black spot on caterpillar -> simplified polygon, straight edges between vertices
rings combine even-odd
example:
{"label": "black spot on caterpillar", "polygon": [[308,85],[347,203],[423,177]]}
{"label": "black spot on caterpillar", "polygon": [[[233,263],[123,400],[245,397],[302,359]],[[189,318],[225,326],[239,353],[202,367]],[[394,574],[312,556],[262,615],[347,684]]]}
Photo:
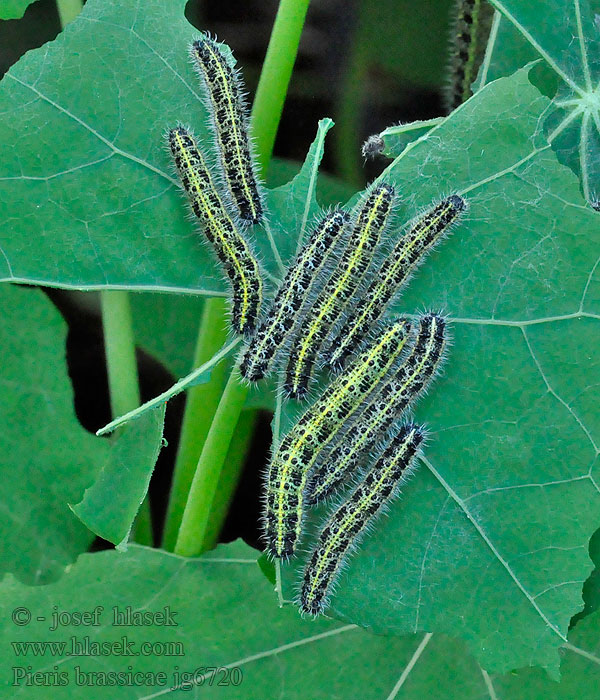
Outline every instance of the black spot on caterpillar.
{"label": "black spot on caterpillar", "polygon": [[197,70],[209,98],[206,102],[210,115],[226,186],[243,221],[256,224],[261,222],[263,217],[263,205],[256,174],[249,137],[248,112],[239,76],[226,60],[219,43],[211,39],[206,38],[192,42],[191,53]]}
{"label": "black spot on caterpillar", "polygon": [[421,216],[398,242],[384,261],[367,290],[330,345],[325,355],[330,366],[335,369],[342,367],[347,358],[358,346],[367,333],[381,317],[391,299],[407,282],[426,256],[446,234],[465,207],[465,201],[458,195],[453,195],[445,199]]}
{"label": "black spot on caterpillar", "polygon": [[414,424],[401,427],[381,456],[367,472],[344,503],[335,510],[320,533],[313,553],[305,569],[299,599],[300,608],[303,613],[315,616],[321,614],[329,606],[329,598],[336,579],[349,553],[357,544],[361,536],[385,506],[397,493],[399,485],[413,463],[424,437],[422,428]]}
{"label": "black spot on caterpillar", "polygon": [[450,52],[449,79],[445,94],[446,105],[449,112],[467,100],[471,95],[471,86],[475,79],[484,55],[489,34],[494,10],[487,0],[457,0],[455,7],[455,15]]}
{"label": "black spot on caterpillar", "polygon": [[274,362],[277,352],[283,347],[297,323],[297,319],[304,306],[316,278],[322,272],[333,246],[349,220],[349,216],[346,212],[336,211],[324,217],[314,228],[308,241],[288,270],[270,306],[247,347],[240,365],[240,374],[251,381],[257,381],[267,375]]}
{"label": "black spot on caterpillar", "polygon": [[310,506],[327,497],[347,476],[355,471],[361,461],[381,436],[387,432],[406,409],[425,393],[438,371],[444,358],[447,341],[446,324],[442,317],[430,313],[421,317],[415,342],[410,353],[395,374],[384,382],[380,390],[371,402],[362,410],[355,424],[351,426],[331,452],[319,461],[316,465],[305,495],[306,505]]}
{"label": "black spot on caterpillar", "polygon": [[400,358],[411,325],[405,320],[401,319],[382,330],[370,346],[364,351],[338,376],[331,383],[320,398],[306,410],[299,420],[285,436],[271,460],[267,473],[264,518],[264,537],[269,555],[278,558],[287,558],[294,553],[302,529],[304,491],[314,463],[320,453],[379,386],[381,381]]}
{"label": "black spot on caterpillar", "polygon": [[236,332],[250,334],[254,329],[262,297],[262,280],[258,263],[247,242],[238,230],[234,222],[227,212],[216,188],[206,164],[191,133],[182,126],[170,130],[168,136],[169,146],[184,189],[188,196],[193,212],[201,221],[206,237],[216,253],[231,283],[233,294],[232,324]]}
{"label": "black spot on caterpillar", "polygon": [[285,375],[284,390],[288,397],[301,399],[306,396],[314,367],[320,349],[351,298],[358,288],[369,266],[383,230],[388,220],[394,201],[395,194],[394,189],[390,184],[384,183],[371,190],[358,205],[353,215],[354,224],[340,261],[330,278],[317,297],[300,325],[294,337]]}

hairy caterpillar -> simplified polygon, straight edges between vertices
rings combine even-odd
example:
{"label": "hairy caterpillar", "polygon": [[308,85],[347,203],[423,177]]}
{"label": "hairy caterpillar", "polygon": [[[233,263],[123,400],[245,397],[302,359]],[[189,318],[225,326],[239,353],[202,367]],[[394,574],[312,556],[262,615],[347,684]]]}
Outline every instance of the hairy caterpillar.
{"label": "hairy caterpillar", "polygon": [[314,405],[308,408],[283,439],[270,463],[267,475],[264,518],[265,540],[269,554],[278,558],[287,558],[294,552],[302,528],[304,490],[313,465],[319,454],[329,443],[343,426],[379,386],[381,381],[398,360],[405,345],[410,327],[408,321],[400,319],[380,332],[372,344],[349,365],[344,372],[334,379]]}
{"label": "hairy caterpillar", "polygon": [[316,617],[328,607],[330,595],[337,576],[347,558],[349,552],[357,543],[360,536],[397,492],[403,476],[412,465],[424,437],[422,426],[406,425],[401,427],[377,461],[366,473],[345,502],[333,512],[320,534],[315,548],[304,572],[299,601],[302,612]]}
{"label": "hairy caterpillar", "polygon": [[442,363],[447,342],[446,325],[442,317],[430,313],[421,317],[415,343],[410,353],[395,374],[385,382],[376,396],[361,412],[360,420],[345,433],[342,440],[315,468],[305,495],[306,505],[312,505],[325,498],[351,473],[356,469],[364,455],[393,424],[396,419],[421,395],[426,391]]}
{"label": "hairy caterpillar", "polygon": [[240,80],[235,70],[231,68],[221,49],[220,44],[211,39],[206,38],[192,42],[191,52],[196,68],[208,94],[207,106],[210,113],[225,182],[232,199],[243,221],[255,224],[260,223],[263,217],[263,205],[256,175],[249,136],[247,109]]}
{"label": "hairy caterpillar", "polygon": [[455,14],[454,27],[450,52],[449,81],[445,91],[445,101],[449,112],[467,100],[471,95],[471,86],[475,79],[485,52],[486,46],[490,31],[493,14],[493,8],[487,0],[457,0]]}
{"label": "hairy caterpillar", "polygon": [[434,248],[466,206],[464,201],[459,195],[452,195],[442,201],[422,216],[398,242],[386,258],[366,292],[361,298],[352,314],[343,325],[330,345],[326,353],[328,364],[333,368],[339,369],[369,331],[382,316],[388,303],[400,288],[404,286],[417,267],[421,264],[426,254]]}
{"label": "hairy caterpillar", "polygon": [[285,375],[284,390],[290,398],[302,398],[306,396],[313,369],[320,349],[331,329],[338,319],[352,296],[358,288],[370,264],[382,231],[386,224],[393,206],[395,194],[394,189],[390,184],[384,183],[373,189],[358,205],[349,239],[338,265],[321,291],[303,320],[295,336]]}
{"label": "hairy caterpillar", "polygon": [[385,144],[382,138],[379,134],[373,134],[365,140],[361,148],[361,154],[365,160],[368,159],[372,159],[380,155],[383,151],[385,147]]}
{"label": "hairy caterpillar", "polygon": [[288,270],[264,318],[260,323],[245,352],[240,367],[240,373],[250,381],[257,381],[267,375],[277,353],[291,333],[299,313],[304,306],[316,277],[322,270],[336,241],[350,218],[346,212],[334,211],[323,218],[314,229],[308,241]]}
{"label": "hairy caterpillar", "polygon": [[212,179],[211,175],[191,133],[182,126],[169,130],[168,141],[183,187],[187,194],[193,211],[203,224],[205,234],[220,260],[231,283],[233,294],[233,305],[232,322],[236,332],[248,334],[253,331],[262,298],[262,280],[258,263],[251,251],[248,244],[227,212]]}

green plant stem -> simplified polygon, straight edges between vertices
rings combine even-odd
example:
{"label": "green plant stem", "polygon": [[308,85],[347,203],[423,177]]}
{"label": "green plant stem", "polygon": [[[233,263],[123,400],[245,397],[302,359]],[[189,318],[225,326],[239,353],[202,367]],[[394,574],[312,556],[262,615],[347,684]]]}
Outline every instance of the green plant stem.
{"label": "green plant stem", "polygon": [[[101,302],[105,349],[112,416],[116,417],[137,407],[140,403],[140,396],[130,304],[127,293],[122,291],[101,291]],[[142,544],[153,545],[150,507],[147,498],[142,503],[132,529],[132,538]],[[83,6],[82,0],[56,0],[56,6],[62,28],[77,17]]]}
{"label": "green plant stem", "polygon": [[257,421],[258,411],[249,409],[241,412],[237,425],[235,429],[223,467],[221,472],[217,489],[218,498],[214,499],[210,513],[205,538],[205,549],[211,549],[217,544],[220,533],[240,478],[243,466],[250,447]]}
{"label": "green plant stem", "polygon": [[56,4],[59,17],[60,23],[63,28],[79,14],[83,6],[82,0],[56,0]]}
{"label": "green plant stem", "polygon": [[[130,302],[127,292],[121,291],[102,291],[100,294],[107,370],[112,416],[119,416],[139,406],[140,398],[137,368]],[[139,543],[151,546],[153,543],[151,517],[149,503],[145,498],[132,528],[132,538]]]}
{"label": "green plant stem", "polygon": [[174,551],[178,555],[189,556],[197,555],[206,549],[206,535],[208,528],[209,516],[231,440],[248,392],[248,387],[242,383],[237,366],[234,366],[231,372],[201,453],[188,496]]}
{"label": "green plant stem", "polygon": [[366,82],[368,65],[367,58],[368,53],[367,40],[362,29],[364,23],[361,11],[359,15],[353,39],[351,43],[351,52],[340,90],[336,113],[335,147],[336,169],[343,180],[356,187],[361,187],[364,183],[364,178],[360,164],[360,149],[358,137],[361,123],[364,86]]}
{"label": "green plant stem", "polygon": [[[232,370],[202,449],[188,496],[174,551],[179,555],[190,556],[199,554],[207,548],[206,538],[211,509],[217,511],[226,495],[217,493],[220,477],[232,437],[249,390],[248,385],[242,385],[236,365]],[[253,108],[251,121],[259,166],[264,176],[271,155],[280,116],[296,54],[309,0],[281,0],[271,37]]]}
{"label": "green plant stem", "polygon": [[[169,551],[173,550],[193,477],[211,422],[217,408],[225,383],[227,363],[222,362],[212,370],[209,382],[192,388],[188,391],[168,506],[162,544],[163,548]],[[194,367],[198,367],[209,361],[222,346],[227,335],[226,299],[216,297],[205,300],[194,358]]]}
{"label": "green plant stem", "polygon": [[259,164],[264,178],[271,157],[284,102],[295,61],[306,14],[310,0],[281,0],[272,31],[255,98],[252,114],[252,129]]}

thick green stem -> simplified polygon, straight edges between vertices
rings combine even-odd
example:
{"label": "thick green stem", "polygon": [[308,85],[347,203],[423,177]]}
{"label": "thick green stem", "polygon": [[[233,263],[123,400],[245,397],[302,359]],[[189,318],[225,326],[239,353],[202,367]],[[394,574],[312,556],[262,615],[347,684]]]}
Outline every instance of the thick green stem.
{"label": "thick green stem", "polygon": [[192,482],[174,550],[176,554],[187,556],[197,555],[206,549],[206,535],[208,528],[209,516],[231,440],[248,392],[248,387],[242,384],[237,365],[232,370],[204,445]]}
{"label": "thick green stem", "polygon": [[56,4],[61,27],[63,27],[74,19],[80,12],[83,6],[82,0],[56,0]]}
{"label": "thick green stem", "polygon": [[112,416],[119,416],[139,406],[140,399],[130,303],[127,292],[121,291],[101,291],[101,304],[104,335],[104,339]]}
{"label": "thick green stem", "polygon": [[347,182],[357,187],[364,185],[364,178],[360,164],[360,151],[359,136],[362,114],[364,87],[366,83],[368,65],[367,60],[368,49],[366,43],[367,39],[362,28],[364,23],[360,14],[351,45],[351,52],[340,90],[335,119],[337,125],[334,142],[337,173]]}
{"label": "thick green stem", "polygon": [[[171,489],[162,544],[163,548],[172,551],[175,544],[193,477],[211,422],[217,408],[225,383],[227,363],[222,362],[212,370],[209,382],[192,388],[188,391],[178,450]],[[226,300],[222,298],[210,298],[205,301],[194,358],[194,367],[200,366],[212,358],[222,346],[227,335]]]}
{"label": "thick green stem", "polygon": [[[139,406],[140,398],[137,368],[130,302],[127,292],[121,291],[101,291],[101,303],[105,350],[112,417],[119,416]],[[150,509],[147,497],[142,504],[132,530],[132,538],[139,543],[151,546],[153,542]]]}
{"label": "thick green stem", "polygon": [[252,114],[252,130],[259,163],[263,176],[266,176],[267,167],[271,157],[283,106],[294,64],[307,10],[310,0],[281,0],[275,21],[256,93]]}
{"label": "thick green stem", "polygon": [[243,410],[239,417],[220,476],[216,494],[210,512],[205,538],[205,549],[211,549],[216,545],[224,522],[239,481],[246,457],[249,450],[256,425],[258,414],[256,410]]}
{"label": "thick green stem", "polygon": [[[197,555],[206,549],[211,509],[220,507],[221,493],[215,498],[224,464],[232,437],[250,388],[241,384],[238,368],[234,366],[220,401],[204,444],[192,482],[174,550],[177,554],[188,556]],[[258,161],[264,177],[271,155],[276,133],[296,54],[309,0],[281,0],[270,41],[253,108],[251,121]]]}

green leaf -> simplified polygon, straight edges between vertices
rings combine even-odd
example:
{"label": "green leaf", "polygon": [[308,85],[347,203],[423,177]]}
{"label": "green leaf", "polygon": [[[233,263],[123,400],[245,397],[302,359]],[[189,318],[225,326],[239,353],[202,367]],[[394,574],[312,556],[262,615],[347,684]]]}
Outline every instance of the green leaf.
{"label": "green leaf", "polygon": [[[45,583],[58,577],[65,566],[90,545],[94,536],[90,529],[116,542],[123,540],[146,492],[162,437],[162,409],[144,420],[127,427],[114,443],[96,438],[81,427],[74,413],[72,392],[65,363],[66,326],[57,310],[42,292],[4,284],[0,286],[2,321],[0,325],[0,344],[3,360],[0,372],[3,390],[0,418],[4,427],[0,443],[4,460],[1,498],[6,507],[0,522],[0,573],[13,572],[22,580],[33,583]],[[68,507],[82,499],[85,490],[97,477],[98,481],[88,491],[83,503],[94,508],[82,511],[91,528],[85,528]],[[112,535],[119,519],[121,529]],[[111,514],[115,522],[103,523]]]}
{"label": "green leaf", "polygon": [[0,330],[2,400],[0,406],[2,469],[0,500],[4,505],[0,519],[0,573],[13,572],[19,579],[32,583],[44,583],[59,576],[63,568],[90,545],[93,536],[69,510],[68,503],[78,500],[108,454],[108,445],[83,429],[74,413],[72,392],[65,363],[66,326],[59,313],[43,293],[0,284],[2,319]]}
{"label": "green leaf", "polygon": [[70,508],[90,530],[104,539],[125,548],[131,528],[140,506],[147,493],[151,476],[162,445],[165,403],[141,417],[139,421],[134,421],[117,434],[111,445],[111,451],[96,480],[85,492],[82,501]]}
{"label": "green leaf", "polygon": [[[600,80],[600,39],[589,0],[491,0],[493,4],[515,28],[557,76],[561,86],[545,123],[545,130],[560,161],[573,169],[580,177],[583,193],[587,201],[594,202],[600,197],[600,93],[597,86]],[[509,46],[499,54],[505,58],[515,46],[510,39],[514,32],[508,32]],[[518,54],[509,60],[517,60]]]}
{"label": "green leaf", "polygon": [[[34,697],[38,700],[84,699],[91,700],[189,696],[193,688],[170,690],[181,678],[176,672],[196,673],[201,697],[243,700],[272,697],[275,693],[286,700],[324,700],[340,698],[419,700],[423,698],[477,700],[487,696],[501,700],[566,700],[596,698],[599,676],[598,665],[597,614],[577,625],[563,649],[562,682],[557,685],[538,670],[523,670],[504,676],[489,676],[466,652],[463,645],[441,635],[425,634],[394,638],[371,635],[351,625],[304,620],[289,606],[279,609],[273,605],[270,587],[256,567],[256,551],[238,541],[194,560],[131,544],[126,553],[111,551],[83,555],[59,582],[43,587],[26,587],[9,576],[0,584],[0,613],[5,620],[23,620],[28,611],[33,617],[28,625],[4,624],[0,636],[6,653],[0,681],[9,697]],[[71,645],[87,644],[114,645],[112,655],[68,657]],[[128,610],[150,616],[144,626],[114,627],[114,608],[122,618]],[[63,624],[71,613],[87,614],[87,625],[64,624],[55,629],[53,613],[60,613]],[[106,673],[140,672],[141,684],[134,689]],[[22,645],[32,641],[55,645],[36,655]],[[25,673],[39,673],[37,686],[25,686]],[[124,638],[132,657],[117,653]],[[88,685],[77,684],[76,678],[88,680]]]}
{"label": "green leaf", "polygon": [[197,80],[187,54],[187,45],[197,33],[184,17],[185,0],[145,2],[143,13],[135,1],[90,0],[76,19],[54,41],[26,54],[5,76],[0,85],[0,177],[3,183],[0,199],[0,217],[5,223],[0,234],[0,275],[3,279],[66,287],[151,289],[222,295],[226,289],[223,276],[192,222],[186,218],[187,209],[171,170],[170,158],[164,147],[164,130],[180,121],[192,126],[201,140],[208,138],[207,114],[201,102]]}
{"label": "green leaf", "polygon": [[[536,128],[548,102],[528,81],[527,70],[488,85],[400,157],[383,174],[408,198],[401,217],[406,221],[443,193],[462,191],[470,204],[467,218],[419,273],[395,311],[412,313],[417,309],[442,307],[453,321],[454,344],[444,374],[417,411],[417,419],[428,423],[432,434],[425,463],[360,548],[341,577],[331,606],[334,615],[380,633],[403,634],[423,630],[464,637],[476,658],[488,671],[501,672],[523,665],[539,664],[556,674],[559,646],[564,641],[571,616],[582,606],[581,587],[591,568],[586,543],[600,521],[600,497],[595,465],[600,437],[596,387],[600,382],[597,354],[600,287],[597,265],[600,254],[596,232],[600,216],[585,206],[572,173],[558,164],[549,146],[535,141]],[[286,571],[287,593],[297,585],[299,565]],[[318,514],[310,521],[309,533],[319,519]]]}
{"label": "green leaf", "polygon": [[22,18],[28,6],[36,0],[0,0],[0,20],[13,20]]}
{"label": "green leaf", "polygon": [[[191,295],[162,294],[157,293],[137,293],[130,296],[132,311],[134,335],[137,343],[157,359],[176,377],[181,377],[191,372],[198,327],[202,313],[203,297]],[[203,381],[208,381],[210,374],[206,374]]]}
{"label": "green leaf", "polygon": [[318,169],[323,155],[325,138],[327,133],[333,126],[333,120],[326,118],[319,122],[317,134],[310,148],[303,165],[299,172],[293,180],[285,185],[268,192],[268,208],[272,219],[273,235],[284,264],[289,264],[293,258],[300,243],[314,219],[320,212],[317,196]]}
{"label": "green leaf", "polygon": [[384,142],[385,146],[384,154],[391,158],[399,156],[405,149],[410,144],[422,137],[432,128],[438,125],[443,121],[443,116],[438,118],[421,121],[417,121],[405,124],[401,124],[389,127],[383,131],[380,135]]}
{"label": "green leaf", "polygon": [[[29,671],[52,671],[55,663],[69,683],[62,687],[50,683],[34,689],[36,700],[146,698],[161,691],[167,696],[187,697],[186,691],[169,691],[175,671],[197,673],[200,679],[213,668],[240,668],[242,681],[237,687],[225,682],[218,686],[216,681],[234,677],[221,673],[212,685],[207,677],[202,681],[202,697],[235,698],[268,698],[276,692],[288,700],[360,697],[365,700],[385,698],[397,679],[399,667],[411,657],[413,643],[370,636],[354,628],[327,621],[303,621],[292,607],[280,609],[273,605],[270,587],[256,565],[256,552],[240,542],[220,548],[200,559],[188,559],[131,544],[125,554],[113,551],[84,555],[58,583],[44,587],[27,588],[8,576],[0,585],[0,613],[6,621],[17,607],[29,609],[33,616],[30,626],[3,625],[0,635],[10,666],[31,667]],[[47,654],[45,658],[15,657],[16,645],[32,639],[71,643],[74,636],[81,640],[87,635],[92,642],[119,643],[125,634],[131,652],[140,653],[142,643],[165,645],[180,656],[161,656],[159,652],[140,656],[68,657],[66,653]],[[109,689],[98,682],[85,688],[76,684],[76,667],[85,672],[126,672],[129,668],[146,674],[164,672],[167,682],[133,688],[113,683]],[[128,607],[134,611],[170,613],[174,626],[149,625],[134,627],[113,627],[113,607],[122,612]],[[102,605],[97,627],[62,627],[50,632],[53,610],[92,612]],[[13,669],[5,668],[0,682],[8,689],[13,681]],[[393,663],[381,664],[381,658],[394,659]],[[27,696],[29,689],[12,691]],[[330,673],[333,662],[337,673]]]}

